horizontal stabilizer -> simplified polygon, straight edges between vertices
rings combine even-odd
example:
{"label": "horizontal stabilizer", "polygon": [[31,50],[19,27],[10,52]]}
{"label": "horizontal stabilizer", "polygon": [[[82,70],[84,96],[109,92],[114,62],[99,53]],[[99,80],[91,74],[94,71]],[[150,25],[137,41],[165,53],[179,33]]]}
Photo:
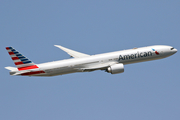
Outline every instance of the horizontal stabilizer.
{"label": "horizontal stabilizer", "polygon": [[67,53],[71,56],[75,58],[79,58],[86,57],[90,56],[90,55],[78,52],[67,48],[63,47],[59,45],[54,45],[54,46],[59,48]]}
{"label": "horizontal stabilizer", "polygon": [[11,71],[17,71],[19,70],[15,67],[13,67],[7,66],[9,67],[4,67],[7,69]]}

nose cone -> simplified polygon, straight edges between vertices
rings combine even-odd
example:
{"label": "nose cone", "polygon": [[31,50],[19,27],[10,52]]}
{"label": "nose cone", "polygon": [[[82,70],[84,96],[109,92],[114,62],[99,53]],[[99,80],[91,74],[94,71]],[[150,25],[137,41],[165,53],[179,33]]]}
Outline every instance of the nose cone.
{"label": "nose cone", "polygon": [[173,54],[175,54],[178,50],[177,49],[173,49]]}
{"label": "nose cone", "polygon": [[175,49],[174,49],[175,53],[179,50]]}

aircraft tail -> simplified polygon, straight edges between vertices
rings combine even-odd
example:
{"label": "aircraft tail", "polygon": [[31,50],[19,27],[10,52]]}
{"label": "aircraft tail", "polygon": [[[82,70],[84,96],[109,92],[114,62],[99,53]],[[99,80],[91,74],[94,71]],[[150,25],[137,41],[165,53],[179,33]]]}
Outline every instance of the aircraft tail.
{"label": "aircraft tail", "polygon": [[[14,63],[19,71],[24,70],[35,69],[39,67],[30,60],[24,56],[16,50],[14,48],[10,47],[6,47],[6,49],[8,52]],[[8,67],[5,69],[13,70],[12,67],[10,67],[12,68]]]}
{"label": "aircraft tail", "polygon": [[11,71],[15,71],[19,70],[15,67],[7,66],[9,67],[4,67],[7,69]]}

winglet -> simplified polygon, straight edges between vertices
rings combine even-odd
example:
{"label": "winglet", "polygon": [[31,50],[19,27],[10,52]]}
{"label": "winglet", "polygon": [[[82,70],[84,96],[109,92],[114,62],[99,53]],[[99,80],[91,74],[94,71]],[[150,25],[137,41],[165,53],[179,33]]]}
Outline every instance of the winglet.
{"label": "winglet", "polygon": [[54,45],[54,46],[59,48],[67,53],[72,57],[77,58],[86,57],[90,56],[90,55],[78,52],[67,48],[63,47],[59,45]]}

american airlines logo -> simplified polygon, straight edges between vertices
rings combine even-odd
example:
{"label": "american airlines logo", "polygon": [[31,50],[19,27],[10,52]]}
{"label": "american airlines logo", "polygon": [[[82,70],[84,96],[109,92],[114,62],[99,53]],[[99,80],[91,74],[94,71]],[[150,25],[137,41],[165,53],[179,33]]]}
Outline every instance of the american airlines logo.
{"label": "american airlines logo", "polygon": [[153,51],[155,51],[156,55],[159,55],[159,51],[158,53],[155,49],[152,48]]}
{"label": "american airlines logo", "polygon": [[119,61],[122,60],[132,59],[145,57],[150,56],[152,56],[152,52],[150,51],[148,52],[139,52],[141,53],[137,52],[136,54],[124,55],[122,56],[121,54],[119,57]]}

